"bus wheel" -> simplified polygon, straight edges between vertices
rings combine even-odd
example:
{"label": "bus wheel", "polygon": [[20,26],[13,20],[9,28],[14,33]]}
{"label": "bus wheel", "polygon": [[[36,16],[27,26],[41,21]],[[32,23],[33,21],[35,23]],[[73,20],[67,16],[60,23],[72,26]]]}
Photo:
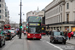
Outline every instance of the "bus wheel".
{"label": "bus wheel", "polygon": [[29,40],[29,38],[25,38],[28,40]]}
{"label": "bus wheel", "polygon": [[39,38],[38,40],[40,40]]}

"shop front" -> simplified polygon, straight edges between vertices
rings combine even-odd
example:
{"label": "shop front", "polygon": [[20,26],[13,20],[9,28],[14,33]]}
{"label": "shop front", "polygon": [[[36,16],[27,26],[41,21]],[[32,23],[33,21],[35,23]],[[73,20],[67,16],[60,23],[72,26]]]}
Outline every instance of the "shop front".
{"label": "shop front", "polygon": [[75,30],[75,26],[70,28],[72,29],[71,30],[74,32]]}

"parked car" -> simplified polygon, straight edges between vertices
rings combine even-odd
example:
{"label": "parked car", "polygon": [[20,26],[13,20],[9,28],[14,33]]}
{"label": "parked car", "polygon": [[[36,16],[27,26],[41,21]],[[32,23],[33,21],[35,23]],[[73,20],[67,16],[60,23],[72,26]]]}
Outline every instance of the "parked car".
{"label": "parked car", "polygon": [[8,39],[6,40],[10,39],[11,40],[12,39],[12,35],[10,31],[11,30],[4,30],[3,32],[5,35],[5,39]]}
{"label": "parked car", "polygon": [[9,30],[11,33],[12,37],[14,37],[16,35],[15,30]]}
{"label": "parked car", "polygon": [[53,31],[52,30],[50,37],[50,42],[54,43],[57,42],[63,42],[61,43],[66,44],[66,38],[64,37],[64,33],[63,32]]}
{"label": "parked car", "polygon": [[5,46],[5,36],[3,32],[1,30],[0,32],[0,46],[1,48],[4,44]]}

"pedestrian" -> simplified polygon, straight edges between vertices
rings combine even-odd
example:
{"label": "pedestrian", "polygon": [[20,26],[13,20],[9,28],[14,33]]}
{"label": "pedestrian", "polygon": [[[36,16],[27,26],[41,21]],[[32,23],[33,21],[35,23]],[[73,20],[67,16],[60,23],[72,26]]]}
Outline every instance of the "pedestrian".
{"label": "pedestrian", "polygon": [[51,35],[52,31],[52,30],[48,33]]}
{"label": "pedestrian", "polygon": [[64,35],[67,41],[68,37],[67,39],[67,33],[68,32],[64,31]]}
{"label": "pedestrian", "polygon": [[18,30],[17,34],[19,38],[20,31]]}
{"label": "pedestrian", "polygon": [[68,33],[69,41],[71,37],[71,32]]}
{"label": "pedestrian", "polygon": [[72,33],[74,33],[73,37],[75,38],[75,31]]}
{"label": "pedestrian", "polygon": [[73,38],[74,34],[72,30],[71,32],[71,36],[73,40]]}
{"label": "pedestrian", "polygon": [[61,32],[59,31],[61,30],[57,29],[58,32]]}
{"label": "pedestrian", "polygon": [[46,31],[47,37],[49,32],[50,31]]}

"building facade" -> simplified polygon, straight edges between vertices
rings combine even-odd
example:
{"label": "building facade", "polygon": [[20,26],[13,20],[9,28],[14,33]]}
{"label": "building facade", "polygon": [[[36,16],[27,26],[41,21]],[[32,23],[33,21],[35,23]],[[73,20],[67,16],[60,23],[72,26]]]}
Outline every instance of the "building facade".
{"label": "building facade", "polygon": [[27,18],[30,16],[35,16],[36,12],[37,11],[29,11],[31,12],[27,12],[26,17]]}
{"label": "building facade", "polygon": [[1,22],[5,22],[5,0],[0,0],[0,20]]}
{"label": "building facade", "polygon": [[75,31],[75,5],[74,7],[75,3],[75,0],[53,0],[50,4],[45,7],[45,23],[47,28],[50,28],[46,30],[48,30],[48,31],[52,29],[53,30],[57,30],[58,29],[62,31],[68,31],[66,30],[71,31]]}
{"label": "building facade", "polygon": [[5,6],[5,24],[10,24],[9,19],[9,11],[7,6]]}
{"label": "building facade", "polygon": [[23,22],[22,24],[23,28],[26,27],[26,22]]}
{"label": "building facade", "polygon": [[0,29],[2,29],[4,25],[4,24],[8,24],[9,20],[9,14],[8,9],[6,5],[5,0],[0,0],[0,24],[1,22],[0,27],[1,25]]}
{"label": "building facade", "polygon": [[26,19],[30,16],[35,16],[38,11],[39,13],[39,9],[38,7],[36,11],[30,11],[26,13]]}
{"label": "building facade", "polygon": [[10,21],[11,28],[19,28],[19,24],[12,21]]}

